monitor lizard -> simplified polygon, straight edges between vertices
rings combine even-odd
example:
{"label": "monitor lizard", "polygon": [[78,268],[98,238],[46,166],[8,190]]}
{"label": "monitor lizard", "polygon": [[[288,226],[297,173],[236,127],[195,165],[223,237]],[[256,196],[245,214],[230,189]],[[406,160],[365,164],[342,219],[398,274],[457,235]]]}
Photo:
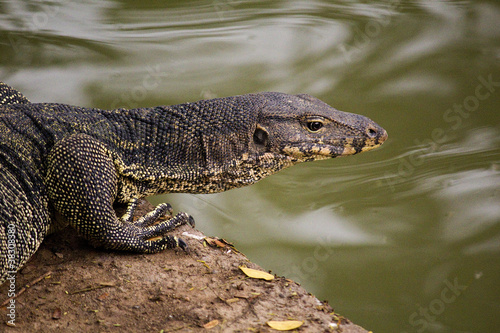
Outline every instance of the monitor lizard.
{"label": "monitor lizard", "polygon": [[[205,100],[177,105],[146,108],[105,110],[54,103],[32,103],[21,93],[4,83],[0,83],[0,283],[19,270],[36,251],[46,235],[69,224],[94,246],[143,253],[152,253],[175,247],[187,248],[186,241],[165,233],[183,224],[194,225],[193,217],[182,212],[172,217],[170,205],[166,202],[136,221],[132,217],[139,198],[162,193],[184,192],[193,193],[215,193],[252,184],[267,176],[298,163],[360,153],[380,146],[387,138],[387,132],[373,121],[363,116],[339,111],[316,98],[304,94],[296,95],[268,92]],[[123,216],[118,217],[113,208],[114,203],[126,204],[128,208]],[[158,222],[165,214],[172,218]]]}

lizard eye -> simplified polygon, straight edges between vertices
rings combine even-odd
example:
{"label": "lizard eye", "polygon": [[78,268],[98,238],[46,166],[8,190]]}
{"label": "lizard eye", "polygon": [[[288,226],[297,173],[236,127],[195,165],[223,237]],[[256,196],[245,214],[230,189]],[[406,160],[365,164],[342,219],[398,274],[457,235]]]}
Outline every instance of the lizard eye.
{"label": "lizard eye", "polygon": [[319,121],[308,121],[306,125],[308,130],[311,132],[316,132],[320,130],[323,126],[323,123]]}

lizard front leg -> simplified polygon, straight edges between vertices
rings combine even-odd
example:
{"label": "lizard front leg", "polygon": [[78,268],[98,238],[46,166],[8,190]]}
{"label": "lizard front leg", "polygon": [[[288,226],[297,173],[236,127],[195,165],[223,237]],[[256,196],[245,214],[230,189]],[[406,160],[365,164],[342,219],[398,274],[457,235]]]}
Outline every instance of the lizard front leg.
{"label": "lizard front leg", "polygon": [[[167,217],[168,219],[160,223],[161,233],[170,231],[181,225],[186,224],[186,219],[187,217],[187,222],[191,227],[195,227],[195,222],[193,218],[185,213],[182,212],[177,214],[176,216],[172,216],[173,210],[170,204],[166,203],[160,204],[147,214],[134,221],[133,220],[134,214],[139,202],[139,198],[135,198],[130,201],[124,214],[119,218],[125,223],[131,223],[136,226],[144,229],[153,225],[162,217]],[[179,245],[177,245],[186,250],[187,246],[182,239],[178,239]],[[152,238],[157,236],[155,233],[156,228],[151,228]]]}
{"label": "lizard front leg", "polygon": [[[47,173],[45,181],[50,200],[54,206],[77,232],[96,246],[100,246],[111,249],[122,250],[144,253],[153,253],[179,246],[184,249],[188,246],[182,239],[164,234],[180,225],[188,223],[194,225],[191,217],[185,213],[180,213],[171,219],[154,224],[157,220],[169,210],[167,206],[163,205],[133,223],[132,218],[137,202],[131,202],[123,219],[117,217],[112,205],[116,197],[117,181],[117,173],[108,149],[99,141],[85,134],[75,134],[61,140],[55,144],[47,158]],[[159,236],[163,237],[156,240],[148,240]]]}

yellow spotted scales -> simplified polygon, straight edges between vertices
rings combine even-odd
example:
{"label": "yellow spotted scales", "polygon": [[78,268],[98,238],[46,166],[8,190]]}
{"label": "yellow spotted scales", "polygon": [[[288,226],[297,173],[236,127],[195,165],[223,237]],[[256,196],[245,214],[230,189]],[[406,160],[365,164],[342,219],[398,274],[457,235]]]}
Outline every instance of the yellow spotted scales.
{"label": "yellow spotted scales", "polygon": [[[185,223],[194,224],[194,220],[187,213],[179,213],[171,218],[155,224],[159,217],[170,214],[172,210],[169,204],[162,204],[135,222],[132,218],[138,199],[155,194],[176,192],[201,193],[214,193],[252,184],[265,177],[297,163],[354,154],[378,147],[387,139],[387,132],[367,117],[339,111],[311,96],[267,92],[207,100],[177,105],[148,108],[104,110],[53,103],[31,103],[20,93],[4,83],[0,83],[0,283],[20,269],[35,252],[46,235],[68,224],[95,246],[144,253],[152,253],[179,246],[184,249],[188,246],[183,240],[165,233]],[[118,218],[113,208],[114,203],[128,204],[128,210]]]}

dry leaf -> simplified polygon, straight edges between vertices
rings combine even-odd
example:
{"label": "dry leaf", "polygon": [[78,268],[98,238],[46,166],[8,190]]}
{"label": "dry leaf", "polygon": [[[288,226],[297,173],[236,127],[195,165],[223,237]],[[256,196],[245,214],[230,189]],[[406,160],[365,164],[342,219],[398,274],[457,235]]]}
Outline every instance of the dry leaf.
{"label": "dry leaf", "polygon": [[238,298],[230,298],[232,299],[228,299],[227,298],[226,303],[230,304],[233,303],[240,301],[240,299]]}
{"label": "dry leaf", "polygon": [[286,321],[268,321],[267,324],[272,328],[276,330],[283,331],[292,330],[300,327],[305,322],[301,321],[296,321],[288,320]]}
{"label": "dry leaf", "polygon": [[227,245],[217,239],[215,239],[214,242],[218,247],[226,247]]}
{"label": "dry leaf", "polygon": [[249,297],[246,293],[242,292],[240,292],[235,294],[234,293],[234,297],[239,298],[248,299],[250,296]]}
{"label": "dry leaf", "polygon": [[98,300],[103,300],[109,296],[110,294],[106,292],[97,297]]}
{"label": "dry leaf", "polygon": [[232,247],[233,245],[225,240],[223,239],[216,238],[210,237],[205,237],[204,241],[205,240],[210,246],[222,247],[220,248],[228,247]]}
{"label": "dry leaf", "polygon": [[217,320],[213,320],[209,322],[203,325],[203,326],[205,329],[209,329],[214,327],[218,325],[219,323],[219,321]]}
{"label": "dry leaf", "polygon": [[246,275],[251,278],[262,279],[269,281],[273,280],[274,278],[274,276],[273,275],[262,271],[249,268],[248,268],[245,266],[239,266],[239,267],[243,272]]}
{"label": "dry leaf", "polygon": [[238,253],[240,252],[235,248],[233,244],[229,242],[224,239],[218,238],[209,237],[205,237],[204,240],[204,244],[207,244],[213,247],[223,248],[226,249],[230,249]]}

